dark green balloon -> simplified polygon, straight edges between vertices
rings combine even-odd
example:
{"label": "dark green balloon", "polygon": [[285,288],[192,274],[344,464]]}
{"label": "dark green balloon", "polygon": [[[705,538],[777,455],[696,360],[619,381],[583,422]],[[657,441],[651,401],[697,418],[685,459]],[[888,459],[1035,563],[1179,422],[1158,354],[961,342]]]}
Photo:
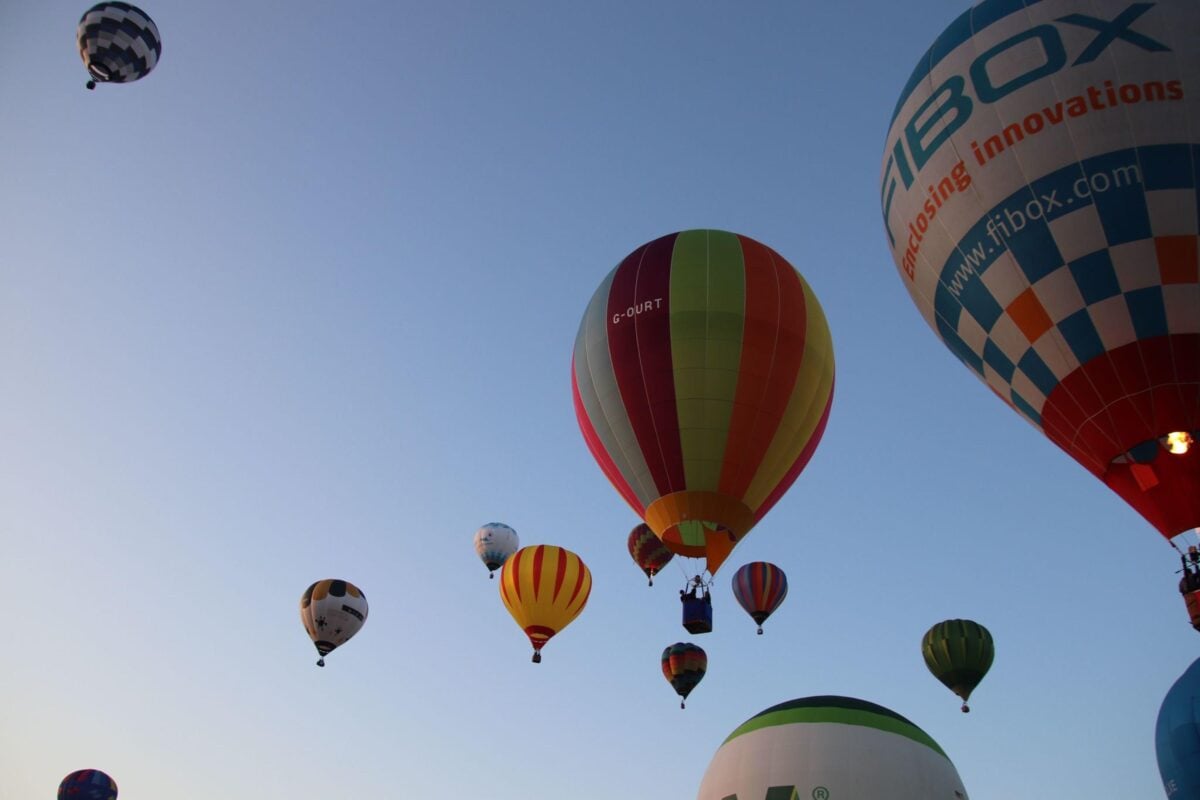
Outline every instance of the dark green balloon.
{"label": "dark green balloon", "polygon": [[970,711],[966,701],[991,667],[994,657],[994,643],[990,632],[983,626],[971,620],[953,619],[937,623],[926,632],[922,641],[922,652],[926,665],[935,677],[963,700],[962,712]]}

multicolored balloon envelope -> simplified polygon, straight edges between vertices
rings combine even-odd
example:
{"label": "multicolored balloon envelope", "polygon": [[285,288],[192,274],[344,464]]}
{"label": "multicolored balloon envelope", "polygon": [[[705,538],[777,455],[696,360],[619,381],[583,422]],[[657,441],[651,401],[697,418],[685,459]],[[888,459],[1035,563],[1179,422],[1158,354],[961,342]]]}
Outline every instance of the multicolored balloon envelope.
{"label": "multicolored balloon envelope", "polygon": [[116,800],[118,793],[117,785],[113,779],[102,771],[93,769],[85,769],[73,772],[66,776],[60,784],[57,796],[58,800]]}
{"label": "multicolored balloon envelope", "polygon": [[519,538],[515,530],[509,526],[502,523],[487,523],[477,530],[474,537],[474,549],[489,571],[489,578],[494,578],[493,572],[500,568],[503,564],[519,547]]}
{"label": "multicolored balloon envelope", "polygon": [[1200,282],[1197,190],[1200,172],[1200,4],[1183,2],[1131,3],[1126,0],[1048,0],[1004,3],[988,0],[961,14],[921,57],[894,110],[883,157],[880,198],[887,237],[901,279],[921,313],[946,346],[1002,400],[1127,502],[1168,539],[1200,525],[1200,447],[1190,446],[1200,428]]}
{"label": "multicolored balloon envelope", "polygon": [[786,576],[782,569],[768,562],[751,562],[741,567],[734,575],[732,582],[733,593],[738,602],[758,625],[757,634],[763,634],[762,624],[781,604],[786,597],[788,589]]}
{"label": "multicolored balloon envelope", "polygon": [[633,528],[627,540],[627,544],[630,555],[634,562],[646,575],[651,586],[653,585],[653,577],[673,558],[673,554],[644,522]]}
{"label": "multicolored balloon envelope", "polygon": [[77,27],[78,50],[91,77],[87,87],[92,90],[97,82],[122,83],[140,79],[152,71],[161,55],[162,41],[156,25],[143,10],[124,2],[100,2],[84,13]]}
{"label": "multicolored balloon envelope", "polygon": [[746,236],[715,230],[692,230],[663,236],[636,249],[607,276],[593,297],[580,324],[573,357],[572,386],[577,419],[589,449],[615,488],[674,554],[705,559],[708,571],[714,575],[736,544],[761,520],[806,466],[822,436],[832,400],[834,363],[830,333],[817,298],[800,274],[780,254]]}
{"label": "multicolored balloon envelope", "polygon": [[698,800],[809,800],[838,800],[845,797],[855,800],[967,800],[966,791],[953,764],[934,740],[912,722],[886,708],[863,700],[837,696],[819,696],[798,699],[768,708],[734,730],[716,752],[705,773],[697,796]]}
{"label": "multicolored balloon envelope", "polygon": [[300,615],[304,626],[320,655],[317,665],[324,667],[324,657],[355,635],[364,624],[368,613],[368,604],[362,591],[347,581],[335,579],[325,579],[312,584],[304,593],[300,601]]}
{"label": "multicolored balloon envelope", "polygon": [[686,698],[704,677],[707,667],[707,655],[703,649],[691,643],[676,643],[664,649],[661,659],[661,667],[664,676],[681,698],[680,709],[685,708]]}
{"label": "multicolored balloon envelope", "polygon": [[1173,800],[1194,800],[1200,797],[1200,659],[1197,659],[1172,686],[1164,698],[1156,721],[1155,744],[1158,765],[1167,797]]}
{"label": "multicolored balloon envelope", "polygon": [[924,635],[921,647],[925,662],[932,675],[963,700],[961,709],[964,713],[970,711],[967,702],[972,692],[990,669],[994,659],[994,643],[990,632],[983,626],[971,620],[953,619],[934,624]]}
{"label": "multicolored balloon envelope", "polygon": [[527,635],[534,649],[532,662],[541,663],[541,651],[547,641],[571,623],[586,606],[592,583],[591,573],[582,560],[571,551],[552,545],[537,545],[522,548],[506,561],[502,568],[500,583],[501,599],[517,624]]}

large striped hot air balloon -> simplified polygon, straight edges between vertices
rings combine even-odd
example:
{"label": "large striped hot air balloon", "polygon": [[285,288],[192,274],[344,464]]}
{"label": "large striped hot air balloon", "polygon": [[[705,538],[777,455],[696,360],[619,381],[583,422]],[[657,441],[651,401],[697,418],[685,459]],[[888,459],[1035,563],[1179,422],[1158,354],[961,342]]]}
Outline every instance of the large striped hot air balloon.
{"label": "large striped hot air balloon", "polygon": [[584,562],[573,552],[553,545],[537,545],[521,548],[503,563],[500,582],[500,594],[506,608],[528,637],[534,649],[533,662],[540,663],[542,649],[548,640],[572,622],[586,605],[592,585],[591,574]]}
{"label": "large striped hot air balloon", "polygon": [[589,449],[614,487],[675,554],[705,559],[708,572],[715,573],[739,541],[760,521],[807,465],[824,431],[833,393],[834,363],[830,333],[818,300],[801,275],[776,252],[746,236],[715,230],[693,230],[664,236],[634,250],[604,279],[584,314],[573,354],[572,385],[577,418]]}
{"label": "large striped hot air balloon", "polygon": [[881,179],[881,202],[888,242],[902,281],[924,317],[946,346],[1007,404],[1127,502],[1168,540],[1200,524],[1200,447],[1190,446],[1200,428],[1200,283],[1197,199],[1200,165],[1200,4],[1189,2],[1130,3],[1126,0],[1044,0],[1021,3],[986,0],[960,15],[920,59],[897,103],[886,140]]}

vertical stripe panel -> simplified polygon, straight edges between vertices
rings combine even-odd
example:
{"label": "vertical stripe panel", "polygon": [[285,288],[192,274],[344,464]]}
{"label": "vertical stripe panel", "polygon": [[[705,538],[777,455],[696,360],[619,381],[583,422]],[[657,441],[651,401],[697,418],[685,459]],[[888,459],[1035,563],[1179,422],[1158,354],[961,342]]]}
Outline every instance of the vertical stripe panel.
{"label": "vertical stripe panel", "polygon": [[[637,501],[629,503],[642,514],[646,506],[659,496],[626,412],[614,370],[608,339],[608,299],[616,269],[606,277],[593,297],[585,313],[576,342],[574,375],[579,391],[578,396],[585,413],[579,416],[581,428],[584,417],[590,424],[602,450],[592,449],[603,469],[608,459]],[[589,439],[589,449],[594,446]]]}
{"label": "vertical stripe panel", "polygon": [[811,289],[801,276],[793,270],[803,289],[803,312],[801,317],[805,322],[803,353],[800,368],[778,430],[743,500],[759,519],[788,487],[787,477],[794,481],[819,441],[830,405],[834,378],[834,362],[831,336],[822,310]]}
{"label": "vertical stripe panel", "polygon": [[717,491],[739,377],[745,307],[745,274],[741,244],[736,235],[720,231],[697,230],[680,233],[675,241],[670,278],[670,338],[675,402],[687,490],[694,491]]}
{"label": "vertical stripe panel", "polygon": [[614,274],[608,300],[607,317],[609,351],[624,408],[659,496],[684,489],[684,481],[674,391],[667,307],[672,246],[676,237],[670,234],[643,246],[624,260]]}
{"label": "vertical stripe panel", "polygon": [[745,321],[739,381],[719,491],[743,499],[748,487],[778,429],[792,391],[803,353],[805,334],[804,296],[797,272],[771,249],[749,238],[740,237],[745,258],[746,286]]}

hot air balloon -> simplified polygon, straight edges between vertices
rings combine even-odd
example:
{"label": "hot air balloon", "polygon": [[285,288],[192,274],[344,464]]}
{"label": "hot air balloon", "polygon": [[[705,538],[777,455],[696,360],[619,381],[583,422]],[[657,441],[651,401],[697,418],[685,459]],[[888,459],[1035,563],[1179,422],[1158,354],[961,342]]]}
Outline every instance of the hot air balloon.
{"label": "hot air balloon", "polygon": [[505,561],[519,548],[519,537],[514,529],[502,523],[487,523],[476,531],[474,538],[474,546],[476,554],[480,557],[489,571],[489,578],[494,578],[494,571],[500,568]]}
{"label": "hot air balloon", "polygon": [[674,554],[665,546],[645,523],[641,523],[633,528],[628,538],[628,550],[634,562],[648,577],[649,585],[653,586],[653,577],[672,559]]}
{"label": "hot air balloon", "polygon": [[1155,742],[1157,760],[1167,797],[1173,800],[1197,800],[1200,796],[1200,679],[1200,659],[1197,659],[1172,686],[1164,698],[1156,721]]}
{"label": "hot air balloon", "polygon": [[880,705],[849,697],[819,696],[793,700],[762,711],[734,730],[715,753],[703,777],[697,800],[837,800],[850,797],[856,800],[968,800],[965,788],[948,756],[929,735],[904,717]]}
{"label": "hot air balloon", "polygon": [[588,448],[618,492],[675,555],[705,559],[703,569],[714,575],[738,542],[761,520],[807,465],[823,433],[833,397],[834,365],[831,338],[822,310],[807,282],[780,254],[746,236],[715,230],[693,230],[667,235],[637,248],[608,275],[592,298],[580,325],[573,354],[572,385],[576,416]]}
{"label": "hot air balloon", "polygon": [[661,659],[661,667],[664,676],[681,698],[680,709],[685,708],[686,698],[704,677],[707,667],[707,655],[703,649],[693,643],[675,643],[664,649]]}
{"label": "hot air balloon", "polygon": [[1192,3],[1130,3],[1125,0],[1045,0],[1035,3],[980,3],[957,19],[922,57],[898,100],[886,141],[881,178],[881,203],[887,238],[902,281],[924,317],[946,346],[1009,406],[1128,503],[1168,540],[1200,525],[1200,448],[1193,446],[1200,423],[1200,290],[1195,155],[1200,139],[1200,5]]}
{"label": "hot air balloon", "polygon": [[325,656],[355,635],[364,624],[368,613],[368,606],[365,596],[359,588],[344,580],[326,579],[312,584],[303,594],[300,601],[300,613],[302,621],[320,656],[317,665],[323,667]]}
{"label": "hot air balloon", "polygon": [[738,602],[758,625],[757,634],[763,634],[762,624],[779,606],[787,596],[787,579],[782,569],[768,562],[751,562],[742,567],[735,573],[732,583],[733,592]]}
{"label": "hot air balloon", "polygon": [[85,769],[70,773],[61,782],[58,791],[58,800],[116,800],[118,793],[117,785],[113,779],[102,771],[93,769]]}
{"label": "hot air balloon", "polygon": [[994,658],[994,644],[990,632],[983,626],[971,620],[953,619],[934,624],[924,635],[921,646],[923,657],[928,668],[935,677],[963,700],[961,709],[964,713],[970,711],[967,702],[972,692],[990,669]]}
{"label": "hot air balloon", "polygon": [[502,566],[500,585],[501,599],[513,618],[529,638],[534,650],[532,662],[541,663],[541,650],[548,640],[572,622],[586,605],[592,585],[591,574],[584,562],[573,552],[553,545],[538,545],[521,548]]}
{"label": "hot air balloon", "polygon": [[87,82],[87,89],[94,89],[97,82],[122,83],[138,80],[152,71],[161,55],[161,36],[153,20],[143,10],[124,2],[101,2],[90,8],[81,18],[77,28],[78,50],[92,79]]}

